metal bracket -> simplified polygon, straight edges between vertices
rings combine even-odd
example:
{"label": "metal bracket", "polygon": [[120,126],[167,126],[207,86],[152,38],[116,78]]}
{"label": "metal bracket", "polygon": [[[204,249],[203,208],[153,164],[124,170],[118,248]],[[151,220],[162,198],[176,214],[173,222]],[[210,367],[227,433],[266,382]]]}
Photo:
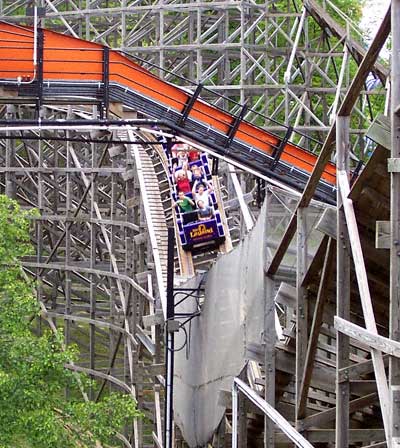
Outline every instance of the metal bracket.
{"label": "metal bracket", "polygon": [[399,173],[400,171],[400,158],[389,158],[388,161],[388,172],[393,173]]}
{"label": "metal bracket", "polygon": [[213,157],[212,160],[212,176],[217,176],[218,174],[219,163],[219,159],[215,157]]}
{"label": "metal bracket", "polygon": [[265,180],[260,178],[257,178],[257,194],[256,196],[257,206],[261,208],[262,205],[264,201],[265,195]]}
{"label": "metal bracket", "polygon": [[103,99],[101,111],[101,118],[107,118],[109,110],[109,57],[110,51],[109,47],[103,47],[103,77],[102,81],[103,87]]}
{"label": "metal bracket", "polygon": [[167,320],[166,323],[166,327],[168,332],[178,332],[180,328],[180,322],[177,320]]}
{"label": "metal bracket", "polygon": [[248,109],[247,105],[245,103],[242,108],[239,115],[235,117],[232,123],[229,131],[227,135],[227,140],[225,143],[225,148],[229,147],[233,140],[240,124],[243,120],[246,113]]}
{"label": "metal bracket", "polygon": [[39,113],[43,100],[43,64],[44,42],[44,36],[43,29],[38,27],[37,32],[37,99],[36,103],[37,115],[39,118]]}
{"label": "metal bracket", "polygon": [[355,169],[351,174],[350,185],[352,186],[353,184],[357,179],[359,175],[364,164],[363,160],[359,160]]}
{"label": "metal bracket", "polygon": [[275,169],[279,161],[285,147],[292,134],[293,130],[293,126],[289,126],[287,129],[286,133],[282,140],[280,141],[279,145],[275,150],[273,154],[274,159],[271,165],[271,170]]}
{"label": "metal bracket", "polygon": [[178,122],[178,126],[184,126],[187,119],[193,107],[203,88],[203,86],[200,82],[197,86],[195,91],[191,97],[189,97],[183,109],[182,114]]}

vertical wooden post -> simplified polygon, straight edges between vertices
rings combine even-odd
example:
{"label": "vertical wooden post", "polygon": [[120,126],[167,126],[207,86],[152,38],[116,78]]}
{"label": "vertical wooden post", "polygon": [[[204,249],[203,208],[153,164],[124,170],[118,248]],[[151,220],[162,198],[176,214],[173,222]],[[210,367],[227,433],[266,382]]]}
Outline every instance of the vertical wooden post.
{"label": "vertical wooden post", "polygon": [[297,290],[296,313],[296,402],[296,425],[300,418],[299,411],[299,407],[301,395],[301,386],[305,365],[305,361],[307,352],[308,330],[308,314],[307,291],[302,287],[302,283],[307,267],[307,222],[306,218],[307,208],[299,208],[297,214],[297,263],[296,286]]}
{"label": "vertical wooden post", "polygon": [[[244,394],[238,394],[238,447],[243,448],[247,447],[248,443],[247,432],[247,400]],[[246,373],[246,369],[238,377],[245,381]]]}
{"label": "vertical wooden post", "polygon": [[[266,298],[265,296],[264,315],[264,333],[265,355],[265,401],[275,408],[275,347],[276,342],[275,319],[274,284],[272,279],[265,275],[265,285],[264,283]],[[264,424],[264,444],[265,448],[272,448],[275,446],[274,423],[265,415]],[[264,231],[264,262],[267,267],[268,259],[267,239],[269,223],[268,214],[270,212],[271,196],[271,192],[267,190],[266,201],[266,213]]]}
{"label": "vertical wooden post", "polygon": [[[400,341],[400,227],[400,172],[391,171],[391,236],[390,259],[390,338],[396,341]],[[400,32],[399,28],[400,18],[400,0],[392,0],[391,8],[392,38],[392,52],[391,95],[392,143],[391,158],[400,159],[400,117],[394,112],[400,106]],[[400,408],[394,400],[395,395],[398,397],[398,392],[394,393],[400,385],[400,359],[395,357],[390,357],[389,380],[391,392],[391,403],[390,410],[392,438],[392,444],[387,444],[393,448],[400,446]]]}
{"label": "vertical wooden post", "polygon": [[[350,248],[348,231],[344,212],[341,205],[340,187],[338,183],[337,198],[337,289],[337,315],[347,320],[350,320]],[[349,381],[339,382],[339,369],[349,366],[349,337],[337,331],[336,336],[336,447],[348,448],[349,440]],[[349,130],[350,116],[337,116],[336,128],[337,162],[337,169],[348,171],[349,167]]]}

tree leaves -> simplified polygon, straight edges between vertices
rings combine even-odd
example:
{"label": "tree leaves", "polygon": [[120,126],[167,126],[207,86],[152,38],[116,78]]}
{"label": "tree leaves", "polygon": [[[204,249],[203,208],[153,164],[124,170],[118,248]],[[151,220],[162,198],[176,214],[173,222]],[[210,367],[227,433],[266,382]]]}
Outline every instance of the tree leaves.
{"label": "tree leaves", "polygon": [[[39,314],[39,307],[32,293],[32,286],[23,278],[19,258],[33,253],[29,238],[29,218],[34,212],[26,212],[21,210],[17,203],[4,196],[0,196],[0,448],[52,448],[56,447],[75,448],[96,447],[96,442],[115,445],[117,433],[135,417],[141,417],[141,413],[136,409],[136,403],[130,396],[112,393],[99,402],[85,402],[80,399],[79,384],[90,385],[91,381],[80,374],[77,380],[76,375],[64,368],[65,364],[77,359],[77,348],[73,346],[65,348],[63,344],[63,336],[61,332],[54,333],[47,329],[38,336],[33,333],[31,327],[31,317]],[[64,390],[69,387],[71,399],[66,400]]]}

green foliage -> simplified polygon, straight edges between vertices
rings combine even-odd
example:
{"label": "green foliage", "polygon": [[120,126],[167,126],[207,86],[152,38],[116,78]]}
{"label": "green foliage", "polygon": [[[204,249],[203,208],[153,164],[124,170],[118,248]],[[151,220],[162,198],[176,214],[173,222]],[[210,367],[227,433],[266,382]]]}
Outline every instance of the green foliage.
{"label": "green foliage", "polygon": [[[346,15],[351,19],[357,24],[361,20],[362,14],[362,9],[364,5],[364,0],[332,0],[332,3],[336,6]],[[343,23],[343,20],[337,15],[332,14],[338,21]]]}
{"label": "green foliage", "polygon": [[78,378],[64,368],[64,364],[77,358],[77,351],[75,347],[63,347],[63,334],[45,331],[39,337],[31,332],[30,316],[39,314],[39,307],[32,293],[32,286],[24,279],[18,259],[30,254],[32,250],[29,241],[29,228],[28,213],[21,210],[18,204],[4,196],[0,196],[0,448],[13,448],[96,447],[96,441],[108,446],[115,444],[115,437],[118,431],[134,417],[141,417],[140,412],[136,408],[136,403],[131,397],[118,394],[111,394],[98,403],[80,401],[76,398],[67,401],[64,392],[66,386],[70,389],[72,397],[79,397],[79,384],[89,384],[89,380],[82,376]]}

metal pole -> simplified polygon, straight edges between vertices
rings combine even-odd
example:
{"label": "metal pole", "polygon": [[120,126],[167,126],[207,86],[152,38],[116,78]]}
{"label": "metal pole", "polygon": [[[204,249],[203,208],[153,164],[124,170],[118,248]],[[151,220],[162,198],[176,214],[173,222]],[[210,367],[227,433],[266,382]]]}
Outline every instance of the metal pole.
{"label": "metal pole", "polygon": [[172,448],[173,430],[173,386],[174,364],[174,335],[173,331],[169,331],[168,324],[169,321],[174,319],[174,274],[174,229],[171,227],[168,228],[168,247],[167,270],[167,299],[165,329],[166,336],[165,353],[166,366],[165,385],[165,420],[164,443],[164,448]]}
{"label": "metal pole", "polygon": [[238,446],[238,389],[236,383],[234,382],[232,386],[232,448],[237,448]]}

